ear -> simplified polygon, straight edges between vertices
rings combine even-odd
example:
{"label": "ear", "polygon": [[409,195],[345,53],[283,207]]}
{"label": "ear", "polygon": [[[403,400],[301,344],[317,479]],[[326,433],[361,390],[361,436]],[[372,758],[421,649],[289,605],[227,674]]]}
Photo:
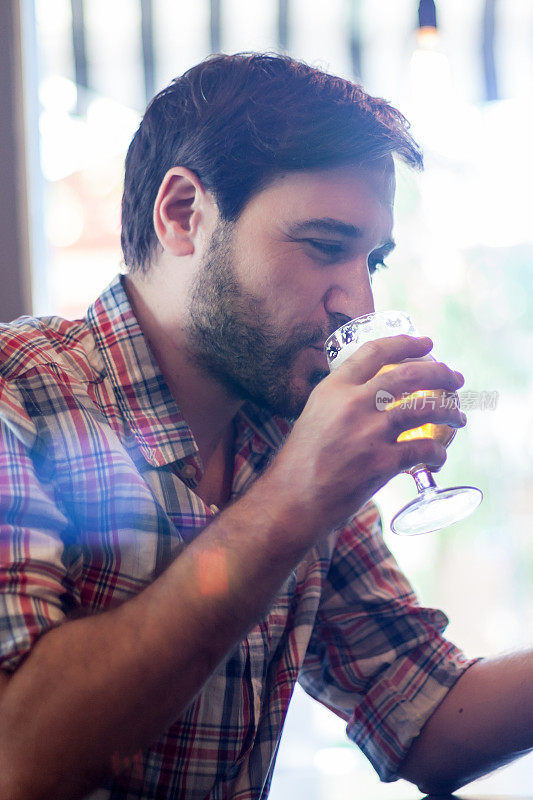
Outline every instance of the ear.
{"label": "ear", "polygon": [[162,248],[177,256],[191,255],[195,249],[195,240],[205,212],[205,204],[208,200],[206,191],[197,176],[190,170],[184,167],[173,167],[166,174],[161,184],[154,204],[153,221],[155,231]]}

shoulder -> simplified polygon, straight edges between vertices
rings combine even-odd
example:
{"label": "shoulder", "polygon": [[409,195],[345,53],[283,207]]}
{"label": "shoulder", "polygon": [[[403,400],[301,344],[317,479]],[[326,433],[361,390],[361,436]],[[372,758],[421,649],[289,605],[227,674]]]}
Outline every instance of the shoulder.
{"label": "shoulder", "polygon": [[22,317],[8,324],[0,324],[0,419],[30,447],[46,429],[48,421],[59,416],[87,395],[88,385],[102,380],[103,366],[91,332],[85,320],[70,321],[57,317],[44,318]]}
{"label": "shoulder", "polygon": [[40,318],[25,316],[6,324],[0,324],[0,378],[7,382],[21,379],[35,371],[47,372],[53,370],[55,374],[62,370],[82,380],[93,380],[98,373],[98,363],[94,363],[95,347],[90,329],[85,320],[66,320],[59,317]]}
{"label": "shoulder", "polygon": [[360,534],[364,534],[372,536],[378,536],[381,538],[383,533],[382,526],[382,520],[380,512],[374,500],[370,500],[349,520],[348,527],[356,531]]}
{"label": "shoulder", "polygon": [[374,500],[370,500],[353,515],[329,537],[332,547],[332,556],[334,560],[346,565],[358,562],[361,567],[369,570],[382,563],[387,562],[392,557],[383,537],[383,528],[381,514]]}

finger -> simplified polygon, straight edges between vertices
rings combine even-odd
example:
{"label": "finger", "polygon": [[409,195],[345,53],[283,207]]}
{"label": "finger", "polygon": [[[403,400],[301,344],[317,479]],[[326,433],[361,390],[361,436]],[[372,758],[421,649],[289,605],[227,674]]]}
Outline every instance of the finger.
{"label": "finger", "polygon": [[367,382],[385,365],[398,363],[407,358],[420,358],[429,353],[433,346],[432,340],[427,337],[414,337],[404,334],[381,338],[365,343],[346,359],[338,368],[338,373],[360,384]]}
{"label": "finger", "polygon": [[[390,435],[390,440],[395,441],[400,434],[406,431],[418,428],[426,424],[443,425],[456,429],[466,426],[466,415],[457,408],[451,408],[435,406],[433,408],[429,405],[416,407],[411,405],[407,407],[400,403],[400,405],[386,408],[386,419]],[[415,398],[423,401],[426,398]]]}
{"label": "finger", "polygon": [[397,451],[398,465],[399,471],[405,471],[419,464],[422,464],[433,470],[440,469],[446,461],[447,455],[446,449],[434,439],[419,439],[397,443],[395,447]]}
{"label": "finger", "polygon": [[376,390],[384,390],[398,398],[403,394],[410,394],[418,390],[424,390],[439,389],[452,393],[464,385],[464,378],[462,374],[453,370],[445,364],[435,361],[416,360],[403,363],[375,377]]}

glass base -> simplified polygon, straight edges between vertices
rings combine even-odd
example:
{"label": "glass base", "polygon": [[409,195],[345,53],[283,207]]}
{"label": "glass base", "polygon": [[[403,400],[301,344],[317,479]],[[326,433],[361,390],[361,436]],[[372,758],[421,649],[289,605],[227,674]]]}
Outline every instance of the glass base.
{"label": "glass base", "polygon": [[391,530],[398,535],[417,535],[432,532],[448,526],[467,517],[476,509],[483,499],[483,494],[477,487],[463,486],[444,489],[428,488],[396,514],[391,523]]}

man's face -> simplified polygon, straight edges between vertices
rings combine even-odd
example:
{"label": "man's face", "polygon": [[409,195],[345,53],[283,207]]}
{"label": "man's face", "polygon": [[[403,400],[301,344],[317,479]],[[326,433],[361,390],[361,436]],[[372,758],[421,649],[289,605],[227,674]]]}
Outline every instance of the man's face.
{"label": "man's face", "polygon": [[322,345],[329,334],[349,319],[373,310],[370,274],[393,247],[391,237],[394,190],[394,166],[391,158],[374,170],[351,167],[321,171],[291,173],[281,177],[249,201],[236,223],[219,223],[214,233],[203,263],[193,280],[186,331],[190,358],[222,383],[233,396],[253,401],[286,417],[298,417],[313,387],[328,373]]}

